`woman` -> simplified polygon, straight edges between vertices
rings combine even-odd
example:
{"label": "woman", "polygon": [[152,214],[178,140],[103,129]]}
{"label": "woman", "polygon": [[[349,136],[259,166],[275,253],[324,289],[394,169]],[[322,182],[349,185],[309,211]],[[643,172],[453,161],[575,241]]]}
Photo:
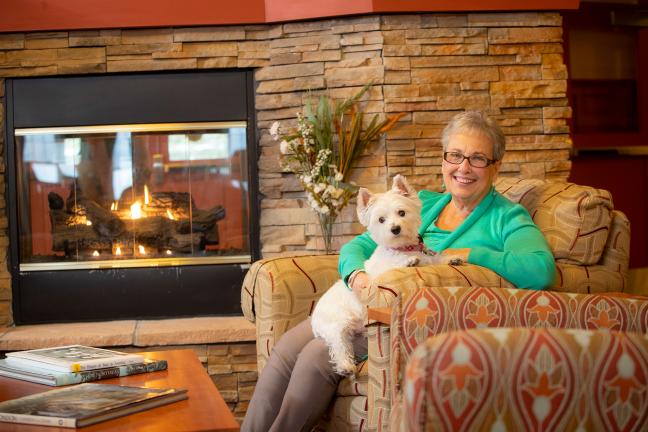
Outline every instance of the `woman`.
{"label": "woman", "polygon": [[[505,149],[504,136],[495,122],[480,112],[468,111],[454,116],[442,134],[443,154],[442,170],[446,193],[421,191],[423,224],[420,232],[428,248],[452,257],[461,256],[465,262],[490,268],[520,288],[543,289],[553,281],[555,270],[554,259],[543,236],[523,207],[510,201],[494,190],[492,185],[500,168]],[[310,430],[324,412],[335,392],[340,377],[334,373],[325,343],[313,337],[309,319],[287,332],[274,348],[268,362],[259,379],[241,430],[254,432],[275,431],[289,432]],[[365,232],[342,247],[339,264],[340,273],[357,295],[370,284],[368,278],[362,269],[365,261],[370,257],[377,244]],[[356,355],[363,356],[367,353],[366,338],[359,337],[354,346]]]}
{"label": "woman", "polygon": [[[422,191],[418,194],[423,201],[421,234],[424,242],[430,249],[444,254],[461,257],[465,262],[489,268],[519,288],[544,289],[552,283],[555,275],[555,262],[544,237],[523,207],[510,201],[495,190],[492,184],[497,176],[505,150],[504,136],[497,124],[483,113],[476,111],[466,111],[455,116],[444,129],[442,136],[443,155],[442,172],[446,193]],[[369,284],[368,278],[362,270],[364,262],[377,246],[366,232],[355,238],[343,247],[340,254],[339,271],[357,295]]]}

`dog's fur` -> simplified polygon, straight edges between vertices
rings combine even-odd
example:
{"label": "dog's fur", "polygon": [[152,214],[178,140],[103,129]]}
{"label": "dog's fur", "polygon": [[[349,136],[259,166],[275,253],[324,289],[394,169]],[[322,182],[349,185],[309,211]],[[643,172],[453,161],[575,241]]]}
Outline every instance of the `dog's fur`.
{"label": "dog's fur", "polygon": [[[358,194],[357,205],[357,212],[359,220],[367,229],[371,237],[378,245],[371,257],[365,263],[365,270],[370,278],[375,278],[380,274],[394,268],[419,265],[447,263],[460,264],[455,258],[437,254],[424,247],[418,233],[421,223],[421,202],[416,192],[402,175],[396,175],[393,180],[392,189],[385,193],[371,194],[367,189],[361,188]],[[336,372],[342,375],[352,375],[355,371],[354,353],[351,342],[354,336],[365,332],[366,308],[341,279],[333,285],[322,297],[316,305],[311,321],[314,335],[327,343],[332,363]]]}

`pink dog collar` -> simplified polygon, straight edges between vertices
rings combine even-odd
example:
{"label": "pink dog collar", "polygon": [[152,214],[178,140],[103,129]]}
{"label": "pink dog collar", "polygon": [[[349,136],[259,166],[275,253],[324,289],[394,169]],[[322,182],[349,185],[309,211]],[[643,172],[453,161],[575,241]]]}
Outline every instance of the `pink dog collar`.
{"label": "pink dog collar", "polygon": [[402,252],[414,252],[412,251],[420,252],[425,250],[425,246],[422,242],[418,242],[420,243],[405,246],[397,247],[390,248],[390,250]]}
{"label": "pink dog collar", "polygon": [[394,248],[390,248],[390,250],[401,252],[421,252],[426,255],[433,256],[437,253],[426,247],[421,236],[419,234],[419,239],[418,243]]}

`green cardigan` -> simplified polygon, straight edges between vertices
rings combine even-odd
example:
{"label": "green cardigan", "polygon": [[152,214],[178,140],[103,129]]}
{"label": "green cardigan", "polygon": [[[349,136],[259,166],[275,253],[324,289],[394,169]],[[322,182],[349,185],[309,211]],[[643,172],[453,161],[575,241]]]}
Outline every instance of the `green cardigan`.
{"label": "green cardigan", "polygon": [[[420,232],[427,247],[437,252],[450,248],[471,248],[467,263],[489,268],[519,288],[544,289],[552,283],[556,272],[554,258],[542,233],[534,223],[525,208],[512,202],[492,188],[461,225],[453,231],[445,231],[436,227],[434,223],[442,210],[450,201],[451,194],[426,191],[418,192],[422,202],[422,224]],[[364,263],[371,255],[377,246],[366,231],[344,245],[340,251],[339,271],[345,282],[353,271],[364,268]]]}

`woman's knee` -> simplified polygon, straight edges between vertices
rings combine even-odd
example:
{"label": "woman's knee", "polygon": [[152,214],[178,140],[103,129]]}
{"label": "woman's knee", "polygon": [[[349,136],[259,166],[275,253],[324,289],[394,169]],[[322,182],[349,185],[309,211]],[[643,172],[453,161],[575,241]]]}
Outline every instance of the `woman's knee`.
{"label": "woman's knee", "polygon": [[324,341],[320,339],[312,339],[302,350],[299,356],[298,362],[295,366],[295,370],[299,369],[299,374],[302,375],[302,379],[306,379],[310,381],[324,381],[329,384],[336,386],[340,378],[334,371],[330,358],[328,347]]}
{"label": "woman's knee", "polygon": [[285,368],[292,370],[297,359],[304,347],[314,338],[310,324],[310,320],[306,320],[291,329],[281,337],[273,348],[268,363],[278,368]]}

